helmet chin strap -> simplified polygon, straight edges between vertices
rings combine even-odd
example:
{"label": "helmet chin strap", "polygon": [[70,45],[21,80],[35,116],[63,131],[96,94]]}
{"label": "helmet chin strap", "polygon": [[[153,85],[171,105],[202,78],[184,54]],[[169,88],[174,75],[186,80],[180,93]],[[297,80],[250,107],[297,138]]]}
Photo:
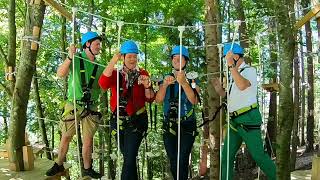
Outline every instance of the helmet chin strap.
{"label": "helmet chin strap", "polygon": [[233,57],[234,64],[237,65],[238,60],[239,62],[240,56],[238,59],[234,59]]}
{"label": "helmet chin strap", "polygon": [[90,49],[89,50],[89,51],[95,58],[96,55],[92,52],[91,48],[91,44],[90,42],[89,48],[88,46],[86,47]]}
{"label": "helmet chin strap", "polygon": [[135,70],[135,66],[133,69],[130,69],[124,62],[124,67],[128,69],[130,71],[134,71]]}

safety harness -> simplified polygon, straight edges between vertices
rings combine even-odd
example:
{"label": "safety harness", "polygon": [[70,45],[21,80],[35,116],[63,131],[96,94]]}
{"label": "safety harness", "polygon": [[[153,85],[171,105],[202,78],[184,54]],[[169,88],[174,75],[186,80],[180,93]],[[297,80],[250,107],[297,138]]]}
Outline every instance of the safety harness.
{"label": "safety harness", "polygon": [[82,55],[80,53],[80,69],[81,83],[83,94],[83,95],[82,99],[77,101],[77,104],[82,105],[86,110],[90,110],[90,105],[94,104],[93,103],[93,101],[91,99],[91,90],[96,77],[96,74],[98,69],[98,65],[96,63],[94,66],[94,70],[93,68],[92,74],[90,77],[89,83],[87,85],[86,80],[86,75],[85,71],[84,62]]}
{"label": "safety harness", "polygon": [[256,130],[260,129],[260,125],[248,125],[240,123],[235,122],[234,120],[235,118],[250,112],[250,111],[258,108],[258,104],[256,103],[254,103],[254,104],[248,107],[245,107],[233,112],[229,114],[231,122],[230,125],[231,129],[237,131],[238,128],[242,128],[243,129],[247,132],[251,130]]}
{"label": "safety harness", "polygon": [[[178,123],[178,105],[179,107],[178,98],[175,94],[175,84],[171,84],[169,87],[170,92],[169,105],[169,109],[168,116],[165,116],[166,119],[168,119],[168,121],[166,121],[165,120],[163,129],[167,132],[168,132],[174,135],[177,135]],[[181,133],[184,133],[191,134],[194,136],[198,135],[198,132],[196,131],[196,127],[195,129],[190,129],[185,127],[181,127]],[[180,121],[184,121],[190,118],[194,115],[194,106],[185,116],[181,117]],[[195,87],[191,86],[193,90],[199,101],[200,101],[200,97]],[[188,80],[190,85],[192,82],[192,80]],[[171,76],[174,76],[172,72]],[[183,93],[183,88],[182,91]]]}
{"label": "safety harness", "polygon": [[[119,88],[119,95],[120,93],[119,102],[119,129],[122,130],[127,127],[135,127],[134,131],[138,131],[138,132],[142,133],[143,137],[146,134],[143,127],[141,127],[137,121],[139,119],[140,115],[142,115],[147,112],[145,107],[143,107],[136,111],[133,115],[129,116],[126,111],[126,107],[130,98],[132,98],[133,94],[132,93],[134,84],[138,79],[140,75],[139,71],[134,70],[136,71],[129,71],[127,74],[127,88],[128,86],[127,93],[124,92],[124,90],[123,86],[124,80],[123,76],[120,71],[119,74],[119,81],[121,86]],[[112,115],[112,119],[115,120],[117,116],[116,115],[116,111],[114,111]],[[116,135],[117,131],[116,129],[113,129],[111,133],[112,135]]]}
{"label": "safety harness", "polygon": [[[86,72],[84,64],[84,61],[82,56],[80,52],[79,57],[80,55],[80,68],[81,84],[83,95],[84,96],[80,99],[82,100],[76,100],[77,105],[78,105],[84,108],[80,115],[83,118],[89,115],[89,114],[93,115],[97,115],[99,118],[99,120],[102,116],[103,115],[99,112],[93,111],[90,109],[90,104],[91,106],[94,102],[95,101],[91,100],[91,92],[93,85],[94,81],[95,81],[98,68],[98,65],[96,64],[95,63],[94,68],[90,77],[88,85],[86,82]],[[75,118],[70,118],[63,121],[73,121],[74,119]],[[72,116],[74,113],[73,109],[70,113]],[[78,111],[77,107],[76,110],[77,111]]]}
{"label": "safety harness", "polygon": [[[237,123],[233,120],[237,117],[245,114],[249,112],[254,109],[258,108],[258,104],[256,103],[250,106],[242,108],[229,114],[230,119],[232,123],[231,122],[230,126],[232,130],[237,131],[238,128],[242,128],[246,131],[255,130],[260,129],[260,125],[247,125],[239,123]],[[199,128],[212,121],[215,119],[219,112],[222,108],[227,108],[227,106],[225,102],[223,102],[217,109],[214,114],[212,118],[212,119],[205,121],[200,125],[197,127]],[[233,79],[232,79],[230,83],[231,84],[229,88],[229,96],[234,82]],[[242,69],[238,72],[241,74],[245,69],[249,67],[248,65],[247,67],[241,68]]]}

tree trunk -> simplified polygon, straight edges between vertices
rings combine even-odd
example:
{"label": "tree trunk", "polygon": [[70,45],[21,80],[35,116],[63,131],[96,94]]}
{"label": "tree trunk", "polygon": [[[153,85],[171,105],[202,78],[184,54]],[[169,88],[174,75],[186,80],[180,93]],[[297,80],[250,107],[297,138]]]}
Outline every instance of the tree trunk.
{"label": "tree trunk", "polygon": [[[89,17],[87,28],[87,31],[91,31],[91,27],[93,23],[93,15],[88,15]],[[90,0],[90,2],[88,8],[88,12],[90,12],[90,13],[94,14],[94,0]]]}
{"label": "tree trunk", "polygon": [[[19,171],[24,169],[23,163],[22,148],[24,145],[27,107],[29,96],[31,83],[33,74],[35,71],[35,66],[37,54],[37,50],[31,50],[31,42],[27,41],[23,41],[21,49],[21,58],[19,64],[19,70],[17,74],[16,82],[13,95],[12,104],[11,114],[10,119],[9,147],[9,155],[10,167],[15,170]],[[41,29],[43,23],[45,8],[44,2],[41,1],[40,5],[30,5],[28,8],[28,12],[25,25],[24,32],[23,36],[32,36],[33,27],[37,26]],[[37,41],[39,37],[35,37]],[[29,0],[27,4],[30,4]],[[39,34],[40,37],[40,31]]]}
{"label": "tree trunk", "polygon": [[296,158],[297,152],[297,147],[299,143],[298,136],[298,124],[300,117],[300,70],[299,65],[300,67],[299,61],[298,52],[297,54],[298,48],[296,48],[296,57],[294,60],[294,118],[292,136],[292,145],[291,156],[290,161],[291,171],[294,171],[295,169]]}
{"label": "tree trunk", "polygon": [[4,123],[4,128],[3,128],[5,135],[5,140],[7,140],[8,136],[8,121],[7,123],[8,115],[8,111],[7,107],[4,107],[3,112],[3,117],[2,115]]}
{"label": "tree trunk", "polygon": [[[248,35],[246,27],[245,16],[242,3],[242,0],[236,0],[234,1],[236,10],[237,14],[238,12],[237,18],[238,16],[238,20],[242,21],[242,22],[239,28],[239,40],[241,40],[240,45],[244,48],[248,48],[249,46]],[[244,40],[246,41],[243,41]]]}
{"label": "tree trunk", "polygon": [[[202,142],[200,153],[200,159],[201,157],[199,164],[199,174],[200,176],[204,176],[207,175],[208,160],[209,144],[208,145],[209,139],[209,124],[207,124],[203,126],[202,136],[202,138],[203,136],[201,144]],[[208,107],[208,104],[206,99],[204,102],[204,107]],[[203,119],[205,121],[209,119]],[[204,114],[208,114],[207,112]],[[205,117],[207,117],[206,115]]]}
{"label": "tree trunk", "polygon": [[293,123],[293,99],[292,88],[289,86],[292,84],[293,70],[293,62],[295,46],[295,30],[293,29],[295,20],[294,21],[294,17],[288,12],[294,11],[294,0],[277,0],[275,9],[277,9],[276,14],[276,18],[278,21],[279,44],[280,48],[279,58],[281,63],[280,64],[280,81],[279,104],[279,115],[277,131],[277,144],[280,146],[276,153],[277,155],[277,179],[284,180],[290,180],[290,166],[288,166],[288,162],[290,162],[290,149],[291,135]]}
{"label": "tree trunk", "polygon": [[[218,115],[216,119],[213,123],[210,123],[210,133],[212,137],[212,143],[210,143],[211,147],[210,156],[210,179],[214,180],[219,179],[220,157],[220,121]],[[205,20],[206,24],[212,24],[220,22],[219,11],[219,0],[205,0]],[[219,54],[217,46],[206,46],[206,53],[207,71],[208,73],[220,71],[219,58]],[[211,83],[208,83],[207,93],[208,95],[208,102],[208,111],[212,115],[217,109],[219,107],[220,101],[219,95],[212,89],[214,89]],[[220,42],[219,35],[219,27],[215,26],[206,26],[205,31],[205,44],[208,45],[217,44]]]}
{"label": "tree trunk", "polygon": [[[306,152],[310,152],[314,150],[313,146],[314,144],[314,82],[313,63],[313,58],[311,54],[307,54],[307,72],[308,88],[307,95],[308,93],[307,100],[307,105],[308,109],[307,116],[307,141]],[[306,32],[307,53],[312,53],[312,35],[310,23],[311,22],[307,22],[305,26]]]}
{"label": "tree trunk", "polygon": [[[317,22],[318,36],[318,49],[320,49],[320,17],[318,16],[317,15],[318,19],[317,17]],[[320,146],[317,150],[317,156],[320,157]],[[318,65],[320,62],[320,54],[318,54]],[[320,137],[320,133],[318,130],[318,139]],[[320,128],[319,126],[318,129]]]}
{"label": "tree trunk", "polygon": [[[9,28],[8,47],[8,56],[7,61],[8,59],[7,66],[11,66],[14,72],[16,65],[16,35],[15,14],[16,0],[10,0],[8,10],[8,18]],[[15,77],[13,81],[10,81],[9,89],[13,92],[15,84]]]}
{"label": "tree trunk", "polygon": [[[306,90],[305,81],[305,74],[304,61],[304,57],[302,41],[300,45],[301,57],[301,91],[301,123],[300,127],[301,135],[300,142],[300,146],[304,146],[305,144],[305,88]],[[302,33],[300,30],[300,37],[302,37]]]}
{"label": "tree trunk", "polygon": [[[273,146],[276,142],[276,138],[277,118],[277,93],[275,92],[271,92],[270,94],[269,109],[269,115],[267,125],[267,135],[265,139],[265,143],[267,148],[267,151],[271,158],[272,155],[272,151],[274,154],[276,151],[275,147]],[[278,50],[275,31],[276,32],[275,22],[270,20],[269,25],[269,39],[270,53],[270,57],[271,67],[274,73],[273,74],[271,78],[270,83],[277,83],[278,65],[276,62],[278,58],[277,52]]]}
{"label": "tree trunk", "polygon": [[[67,45],[66,44],[67,40],[66,25],[66,18],[63,16],[61,16],[61,33],[60,37],[61,49],[62,52],[66,52]],[[67,100],[68,83],[68,74],[64,79],[63,87],[64,93],[63,92],[64,98],[64,100]],[[66,58],[67,57],[66,54],[62,53],[61,54],[61,59],[63,62]],[[65,3],[65,0],[61,0],[61,3]]]}
{"label": "tree trunk", "polygon": [[[38,118],[37,120],[38,120],[40,131],[41,132],[42,140],[46,147],[46,150],[49,150],[49,143],[48,141],[46,128],[44,120],[39,118],[44,118],[43,112],[43,108],[41,106],[41,101],[39,91],[38,82],[37,78],[33,78],[33,85],[35,98],[36,106],[36,110]],[[46,155],[49,160],[52,160],[51,156],[50,151],[46,151]],[[35,75],[36,77],[36,72]]]}
{"label": "tree trunk", "polygon": [[[305,25],[306,40],[307,52],[307,70],[308,90],[307,103],[308,107],[307,120],[307,137],[306,152],[310,152],[314,150],[313,146],[314,144],[314,134],[313,136],[314,130],[314,88],[313,81],[314,83],[313,66],[313,58],[311,54],[308,53],[312,53],[312,32],[310,22],[309,20]],[[301,3],[304,8],[308,7],[310,4],[310,0],[303,0]],[[305,9],[304,14],[305,14],[309,11]]]}
{"label": "tree trunk", "polygon": [[[54,142],[55,133],[54,124],[51,124],[51,148],[53,151],[54,147],[55,147],[54,144],[55,140]],[[51,155],[54,160],[54,153],[52,150],[52,154]]]}
{"label": "tree trunk", "polygon": [[[231,32],[230,34],[231,28],[231,16],[230,18],[231,14],[230,12],[231,6],[231,0],[228,0],[228,4],[227,15],[228,16],[227,21],[228,24],[227,25],[228,32],[227,35],[227,42],[230,42],[231,40]],[[222,32],[221,30],[220,32]]]}

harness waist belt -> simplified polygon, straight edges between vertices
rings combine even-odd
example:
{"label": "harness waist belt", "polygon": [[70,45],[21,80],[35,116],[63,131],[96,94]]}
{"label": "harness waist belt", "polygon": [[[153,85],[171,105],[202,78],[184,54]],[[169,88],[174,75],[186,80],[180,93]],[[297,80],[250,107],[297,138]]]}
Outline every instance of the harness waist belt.
{"label": "harness waist belt", "polygon": [[[87,102],[82,101],[80,100],[76,100],[76,104],[81,105],[79,106],[83,106],[87,104]],[[91,101],[91,99],[88,103],[89,103],[89,105],[91,105],[95,103],[97,101]]]}
{"label": "harness waist belt", "polygon": [[241,115],[249,111],[258,107],[258,105],[259,104],[255,103],[250,106],[242,108],[236,111],[230,113],[230,117],[233,118]]}
{"label": "harness waist belt", "polygon": [[[183,121],[184,120],[186,120],[192,116],[194,112],[194,109],[192,109],[184,116],[179,118]],[[173,118],[171,118],[167,115],[164,115],[166,119],[172,120]],[[174,118],[174,119],[178,119],[178,117]]]}
{"label": "harness waist belt", "polygon": [[[131,118],[129,117],[140,115],[146,111],[146,109],[147,108],[143,107],[137,111],[132,115],[131,116],[125,115],[119,115],[119,118]],[[115,112],[116,112],[115,110],[114,115],[115,116],[116,116]]]}
{"label": "harness waist belt", "polygon": [[250,125],[238,124],[234,125],[230,124],[230,128],[237,132],[238,130],[238,128],[242,128],[243,129],[247,132],[253,130],[258,130],[262,127],[259,125]]}

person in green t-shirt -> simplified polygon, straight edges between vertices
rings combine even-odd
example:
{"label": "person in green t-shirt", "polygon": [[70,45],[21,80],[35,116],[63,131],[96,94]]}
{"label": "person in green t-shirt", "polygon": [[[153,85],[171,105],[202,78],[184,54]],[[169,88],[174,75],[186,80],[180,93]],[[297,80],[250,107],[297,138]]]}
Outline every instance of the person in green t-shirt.
{"label": "person in green t-shirt", "polygon": [[[74,45],[70,45],[68,56],[65,60],[59,67],[57,71],[57,77],[66,77],[69,73],[67,101],[65,105],[63,114],[60,123],[60,127],[62,131],[62,136],[59,148],[58,157],[57,161],[54,164],[46,173],[47,176],[53,176],[64,171],[63,162],[66,156],[70,142],[73,136],[76,132],[76,128],[74,118],[74,110],[73,102],[75,96],[77,107],[77,120],[81,122],[83,138],[82,136],[83,145],[82,149],[83,165],[83,172],[82,176],[89,176],[92,178],[102,178],[101,174],[95,172],[92,168],[92,150],[93,138],[98,126],[97,122],[100,121],[101,114],[97,110],[97,102],[101,91],[98,84],[98,80],[103,71],[104,70],[91,62],[95,62],[95,56],[99,54],[101,49],[101,44],[102,38],[95,32],[90,31],[82,35],[81,45],[83,50],[75,55],[74,59],[71,59],[76,52],[76,49]],[[73,87],[73,72],[74,74],[74,81],[75,87]],[[73,69],[72,60],[74,62],[74,73]]]}

